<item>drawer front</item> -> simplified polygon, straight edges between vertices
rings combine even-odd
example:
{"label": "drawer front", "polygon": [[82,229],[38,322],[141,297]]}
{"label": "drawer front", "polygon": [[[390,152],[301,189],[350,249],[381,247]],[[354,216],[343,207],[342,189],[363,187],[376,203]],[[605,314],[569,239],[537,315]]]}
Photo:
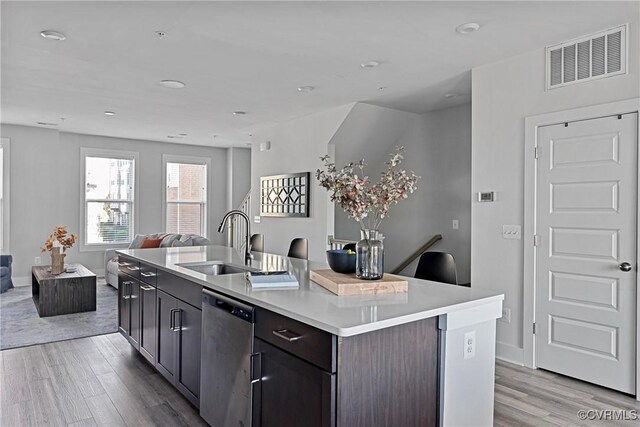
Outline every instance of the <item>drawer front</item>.
{"label": "drawer front", "polygon": [[158,269],[156,278],[157,288],[197,308],[202,308],[202,286],[190,281]]}
{"label": "drawer front", "polygon": [[140,273],[140,266],[138,261],[121,255],[119,255],[118,266],[120,271],[136,279],[140,278],[139,271]]}
{"label": "drawer front", "polygon": [[155,287],[157,283],[157,271],[155,267],[150,266],[143,263],[138,264],[140,268],[139,272],[140,276],[140,280],[146,283]]}
{"label": "drawer front", "polygon": [[336,345],[337,341],[335,336],[327,332],[289,318],[261,308],[256,308],[255,336],[271,344],[319,367],[331,373],[336,372]]}

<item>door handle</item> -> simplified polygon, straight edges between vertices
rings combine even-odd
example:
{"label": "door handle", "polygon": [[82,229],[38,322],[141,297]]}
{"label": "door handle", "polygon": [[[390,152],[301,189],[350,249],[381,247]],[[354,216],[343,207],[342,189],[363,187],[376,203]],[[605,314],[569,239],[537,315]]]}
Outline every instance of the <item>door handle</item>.
{"label": "door handle", "polygon": [[624,262],[619,265],[619,269],[624,272],[628,272],[632,270],[633,269],[631,264],[627,262]]}

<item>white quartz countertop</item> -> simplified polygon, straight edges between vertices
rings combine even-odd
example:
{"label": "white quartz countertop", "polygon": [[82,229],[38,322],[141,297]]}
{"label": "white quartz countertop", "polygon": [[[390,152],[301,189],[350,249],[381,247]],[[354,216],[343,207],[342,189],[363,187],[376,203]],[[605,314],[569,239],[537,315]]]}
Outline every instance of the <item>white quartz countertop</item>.
{"label": "white quartz countertop", "polygon": [[409,284],[407,293],[392,294],[340,296],[335,295],[309,279],[309,270],[329,268],[326,264],[265,253],[255,252],[251,267],[266,271],[288,270],[293,272],[299,281],[299,289],[253,289],[242,274],[232,274],[215,276],[199,273],[175,264],[208,261],[220,261],[243,266],[243,260],[234,249],[222,246],[198,246],[194,247],[124,250],[116,251],[197,283],[208,289],[275,312],[339,336],[351,336],[495,302],[504,300],[504,294],[486,289],[476,289],[421,280],[407,277]]}

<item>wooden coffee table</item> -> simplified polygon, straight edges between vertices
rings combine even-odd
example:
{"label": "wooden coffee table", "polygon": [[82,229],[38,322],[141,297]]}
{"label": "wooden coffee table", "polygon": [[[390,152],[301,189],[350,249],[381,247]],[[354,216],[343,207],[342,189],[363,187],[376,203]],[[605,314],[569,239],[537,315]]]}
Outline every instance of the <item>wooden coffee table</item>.
{"label": "wooden coffee table", "polygon": [[77,268],[75,272],[56,275],[50,274],[50,266],[32,266],[32,297],[40,317],[44,317],[96,310],[96,275],[85,267],[79,264],[74,264]]}

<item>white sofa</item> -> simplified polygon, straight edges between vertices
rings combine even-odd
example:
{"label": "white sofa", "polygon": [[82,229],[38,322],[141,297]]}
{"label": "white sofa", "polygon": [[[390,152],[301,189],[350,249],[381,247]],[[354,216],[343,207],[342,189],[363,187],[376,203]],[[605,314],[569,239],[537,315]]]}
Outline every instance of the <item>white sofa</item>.
{"label": "white sofa", "polygon": [[[211,243],[207,238],[192,234],[185,234],[156,233],[152,234],[137,234],[129,246],[129,249],[139,249],[145,238],[154,239],[163,238],[160,248],[187,246],[197,246],[210,245]],[[110,249],[105,251],[105,279],[108,284],[118,289],[118,273],[117,254],[115,249]]]}

